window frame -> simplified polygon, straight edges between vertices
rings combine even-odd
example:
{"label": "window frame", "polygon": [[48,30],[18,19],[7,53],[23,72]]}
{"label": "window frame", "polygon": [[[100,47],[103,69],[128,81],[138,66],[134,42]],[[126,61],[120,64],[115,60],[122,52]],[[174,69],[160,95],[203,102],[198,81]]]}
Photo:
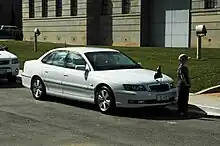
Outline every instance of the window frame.
{"label": "window frame", "polygon": [[204,9],[215,9],[217,6],[217,0],[204,0]]}
{"label": "window frame", "polygon": [[42,17],[48,17],[48,0],[42,0]]}
{"label": "window frame", "polygon": [[73,16],[77,16],[78,14],[78,0],[70,0],[70,15]]}
{"label": "window frame", "polygon": [[129,0],[122,0],[122,14],[127,14],[131,13],[131,1]]}
{"label": "window frame", "polygon": [[[70,51],[64,50],[57,50],[52,52],[51,52],[44,57],[43,58],[42,60],[41,58],[41,62],[44,64],[50,65],[58,67],[63,67],[64,69],[65,65],[65,60],[67,59],[64,59],[64,65],[62,66],[56,65],[53,63],[54,59],[54,56],[58,53],[62,52],[66,52],[67,53],[65,57],[66,58],[69,52]],[[47,61],[50,59],[52,59],[52,62],[51,63],[47,63]],[[47,58],[46,61],[42,61],[46,58]],[[51,54],[53,56],[50,57]],[[46,57],[48,57],[49,55],[49,58]]]}
{"label": "window frame", "polygon": [[[56,52],[56,53],[53,57],[52,61],[52,65],[57,67],[61,67],[65,68],[65,64],[67,56],[69,51],[64,50],[60,50]],[[55,55],[59,53],[63,53],[66,52],[66,54],[63,61],[64,61],[63,64],[64,65],[60,65],[54,64],[54,57],[57,56]]]}
{"label": "window frame", "polygon": [[[56,51],[54,51],[47,54],[46,56],[43,57],[41,60],[41,61],[43,64],[51,65],[52,63],[47,63],[47,61],[51,58],[51,55],[54,55],[56,53]],[[53,58],[53,56],[52,57]],[[46,59],[46,60],[45,59]],[[45,60],[45,61],[44,61]]]}
{"label": "window frame", "polygon": [[103,16],[112,15],[112,11],[111,13],[112,9],[111,11],[112,7],[111,9],[111,2],[112,4],[111,0],[102,0],[102,4],[101,15]]}
{"label": "window frame", "polygon": [[63,13],[62,15],[62,11],[63,7],[62,9],[63,1],[61,0],[56,0],[56,17],[62,17]]}
{"label": "window frame", "polygon": [[[68,61],[67,60],[71,53],[72,54],[76,55],[82,58],[85,63],[84,65],[86,66],[86,64],[88,64],[86,60],[80,53],[73,51],[69,51],[66,57],[66,61]],[[76,68],[69,67],[67,66],[67,62],[66,62],[65,63],[65,68],[77,70]],[[78,70],[81,71],[83,70]],[[75,66],[77,66],[76,64]],[[79,66],[79,65],[78,64],[78,66]]]}
{"label": "window frame", "polygon": [[34,18],[35,16],[35,0],[29,0],[29,18]]}

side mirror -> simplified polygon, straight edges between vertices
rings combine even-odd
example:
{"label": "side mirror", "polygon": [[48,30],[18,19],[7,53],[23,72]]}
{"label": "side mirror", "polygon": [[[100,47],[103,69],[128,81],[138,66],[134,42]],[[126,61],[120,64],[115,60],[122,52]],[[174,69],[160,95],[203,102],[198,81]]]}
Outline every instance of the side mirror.
{"label": "side mirror", "polygon": [[75,68],[77,70],[85,70],[86,68],[86,66],[84,65],[76,65]]}
{"label": "side mirror", "polygon": [[86,64],[85,69],[86,73],[87,72],[91,71],[90,68],[88,64]]}

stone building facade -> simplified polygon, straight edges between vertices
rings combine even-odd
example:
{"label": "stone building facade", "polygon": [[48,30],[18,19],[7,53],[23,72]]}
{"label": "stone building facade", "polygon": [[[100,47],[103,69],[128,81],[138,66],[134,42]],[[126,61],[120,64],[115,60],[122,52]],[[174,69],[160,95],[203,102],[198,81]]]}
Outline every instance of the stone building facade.
{"label": "stone building facade", "polygon": [[[24,40],[29,41],[33,41],[33,32],[34,28],[38,28],[42,33],[39,37],[39,41],[44,42],[68,43],[78,45],[103,45],[126,46],[141,46],[164,47],[188,47],[195,44],[194,25],[200,23],[199,19],[203,17],[197,15],[200,13],[195,12],[196,3],[199,1],[203,4],[205,0],[23,0],[22,4],[23,16],[23,24]],[[210,41],[213,42],[214,38]],[[200,12],[201,15],[204,12]]]}
{"label": "stone building facade", "polygon": [[219,48],[220,46],[220,0],[192,0],[192,8],[191,13],[192,17],[191,36],[191,47],[196,47],[196,36],[195,29],[196,25],[202,24],[206,25],[207,31],[207,35],[203,38],[202,45],[205,48]]}

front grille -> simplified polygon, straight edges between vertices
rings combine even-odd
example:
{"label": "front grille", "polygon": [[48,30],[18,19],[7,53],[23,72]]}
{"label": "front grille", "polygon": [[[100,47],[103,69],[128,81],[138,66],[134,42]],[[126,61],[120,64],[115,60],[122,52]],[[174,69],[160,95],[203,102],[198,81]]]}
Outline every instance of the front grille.
{"label": "front grille", "polygon": [[149,85],[149,87],[152,93],[153,92],[165,92],[169,90],[170,90],[170,88],[168,84],[160,84],[156,85]]}
{"label": "front grille", "polygon": [[7,65],[11,62],[9,60],[0,60],[0,65]]}

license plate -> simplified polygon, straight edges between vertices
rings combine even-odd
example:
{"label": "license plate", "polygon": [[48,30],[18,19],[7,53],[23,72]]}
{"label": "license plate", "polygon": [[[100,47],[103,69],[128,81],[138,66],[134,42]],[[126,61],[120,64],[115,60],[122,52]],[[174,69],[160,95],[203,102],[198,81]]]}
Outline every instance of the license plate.
{"label": "license plate", "polygon": [[0,74],[4,74],[8,71],[7,70],[3,69],[0,69]]}
{"label": "license plate", "polygon": [[159,101],[166,101],[170,99],[170,96],[168,95],[158,95],[156,97],[158,102]]}

